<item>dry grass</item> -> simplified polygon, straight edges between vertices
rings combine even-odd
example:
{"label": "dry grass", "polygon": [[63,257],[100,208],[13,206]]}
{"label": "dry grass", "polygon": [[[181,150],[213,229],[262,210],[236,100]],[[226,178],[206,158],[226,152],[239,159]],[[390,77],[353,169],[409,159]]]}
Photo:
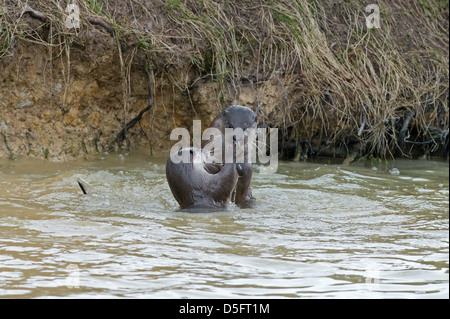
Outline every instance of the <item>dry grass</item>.
{"label": "dry grass", "polygon": [[[430,153],[448,141],[448,94],[449,88],[448,1],[380,1],[381,29],[368,30],[365,25],[365,7],[371,1],[313,1],[299,0],[251,1],[173,0],[146,2],[136,0],[116,1],[87,0],[79,1],[82,14],[101,18],[114,28],[117,45],[132,48],[125,58],[119,55],[124,82],[124,109],[129,91],[128,79],[133,57],[141,52],[155,68],[166,69],[168,65],[173,68],[164,75],[181,91],[188,91],[199,78],[208,78],[222,84],[218,99],[225,104],[225,93],[247,83],[251,84],[257,94],[261,84],[270,80],[279,84],[282,95],[276,112],[260,114],[262,122],[281,128],[283,145],[295,144],[298,149],[303,142],[310,151],[320,144],[345,148],[360,155],[387,158],[402,155],[411,156],[414,146]],[[64,27],[66,1],[49,0],[45,1],[19,1],[16,7],[12,1],[2,1],[0,8],[0,58],[13,53],[16,41],[26,41],[45,45],[66,54],[68,63],[70,51],[68,45],[74,35]],[[16,12],[26,4],[45,14],[48,20],[40,23],[50,23],[51,35],[45,40],[26,25],[25,20],[16,18]],[[194,69],[198,78],[188,81],[186,74]],[[92,27],[84,18],[82,27]]]}

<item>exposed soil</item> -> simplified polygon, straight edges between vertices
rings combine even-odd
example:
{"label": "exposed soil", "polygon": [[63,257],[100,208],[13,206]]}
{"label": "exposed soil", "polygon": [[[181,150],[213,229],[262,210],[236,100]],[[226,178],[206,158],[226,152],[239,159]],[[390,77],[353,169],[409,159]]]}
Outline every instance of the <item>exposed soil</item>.
{"label": "exposed soil", "polygon": [[[141,6],[135,1],[111,1],[102,8],[108,15],[97,15],[118,31],[113,37],[105,26],[89,24],[83,17],[81,29],[68,31],[64,34],[50,22],[27,12],[20,16],[20,27],[27,31],[14,39],[0,59],[0,157],[14,157],[27,156],[58,161],[87,157],[98,152],[109,152],[121,149],[144,149],[150,152],[170,149],[170,131],[176,127],[191,127],[193,119],[200,119],[205,128],[225,106],[236,104],[248,106],[257,112],[261,124],[279,127],[282,156],[299,159],[317,155],[350,158],[371,154],[370,143],[358,133],[363,121],[362,105],[356,108],[355,121],[345,119],[324,91],[316,92],[303,73],[300,60],[297,70],[262,73],[251,51],[242,52],[241,69],[220,80],[218,73],[213,76],[207,54],[210,43],[176,38],[182,33],[182,28],[166,15],[170,5],[184,5],[195,13],[198,9],[192,1],[154,1]],[[408,141],[416,142],[395,147],[386,155],[397,156],[448,156],[448,78],[439,97],[434,96],[435,103],[426,110],[422,121],[431,121],[425,132],[415,115],[407,124]],[[341,1],[328,1],[323,7],[330,21],[318,21],[319,25],[328,24],[324,33],[334,51],[341,52],[345,47],[348,60],[352,53],[346,49],[348,38],[347,16]],[[394,4],[391,9],[401,28],[393,32],[406,56],[417,49],[418,44],[410,40],[411,17],[401,14],[405,9]],[[129,129],[123,142],[118,143],[116,137],[123,126],[148,105],[148,70],[153,78],[152,92],[153,106],[136,125]],[[171,50],[161,47],[150,54],[147,45],[136,36],[147,33],[170,36]],[[401,133],[409,113],[398,108],[391,127],[395,136]],[[16,21],[21,9],[7,0],[1,12],[5,21]],[[238,18],[251,25],[253,17],[248,5],[234,0],[236,14],[240,5],[245,9]],[[320,112],[308,108],[309,95],[321,94],[322,108]],[[448,43],[435,47],[436,41],[430,41],[430,50],[448,55]],[[30,6],[49,17],[51,12],[36,1],[28,1]],[[124,24],[140,32],[137,33],[119,32]],[[195,60],[197,52],[201,52],[201,60]],[[443,26],[444,33],[448,33],[448,24]],[[442,81],[437,74],[435,81]],[[448,6],[443,15],[448,15]],[[434,143],[425,143],[432,138]],[[435,136],[430,135],[435,128]]]}

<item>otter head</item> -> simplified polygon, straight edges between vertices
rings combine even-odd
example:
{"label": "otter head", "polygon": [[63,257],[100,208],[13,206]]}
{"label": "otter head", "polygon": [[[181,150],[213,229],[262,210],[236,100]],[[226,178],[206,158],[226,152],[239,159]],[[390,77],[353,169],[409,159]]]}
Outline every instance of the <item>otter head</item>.
{"label": "otter head", "polygon": [[257,122],[255,113],[249,108],[242,106],[238,105],[234,105],[228,107],[217,116],[213,121],[210,126],[217,128],[224,134],[225,132],[225,128],[240,128],[243,130],[250,128],[256,128]]}

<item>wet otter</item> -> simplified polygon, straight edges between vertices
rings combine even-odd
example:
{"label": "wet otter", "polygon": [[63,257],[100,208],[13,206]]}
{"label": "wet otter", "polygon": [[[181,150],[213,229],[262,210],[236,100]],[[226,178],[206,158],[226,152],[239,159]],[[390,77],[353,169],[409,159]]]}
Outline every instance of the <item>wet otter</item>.
{"label": "wet otter", "polygon": [[[251,207],[255,200],[251,193],[250,185],[252,174],[252,165],[246,161],[243,163],[236,163],[236,159],[229,163],[226,162],[223,156],[222,161],[214,163],[205,163],[201,149],[190,147],[177,151],[180,156],[185,152],[189,152],[189,162],[174,163],[170,156],[166,166],[166,174],[170,189],[182,210],[215,209],[223,209],[227,207],[230,201],[234,200],[237,205],[241,207]],[[219,130],[224,138],[226,128],[234,129],[239,127],[243,130],[250,128],[256,128],[256,117],[253,111],[249,108],[237,105],[234,105],[227,108],[214,119],[210,126]],[[240,140],[234,138],[234,146],[238,143],[246,143],[246,138]],[[226,145],[222,144],[224,151]]]}

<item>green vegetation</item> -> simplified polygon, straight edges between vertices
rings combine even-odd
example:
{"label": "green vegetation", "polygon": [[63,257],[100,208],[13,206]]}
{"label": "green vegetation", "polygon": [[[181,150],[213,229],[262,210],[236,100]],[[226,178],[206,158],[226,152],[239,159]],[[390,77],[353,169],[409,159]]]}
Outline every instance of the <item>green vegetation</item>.
{"label": "green vegetation", "polygon": [[86,4],[87,4],[90,10],[91,11],[97,15],[101,15],[102,14],[102,10],[103,6],[100,2],[101,1],[93,0],[86,0]]}
{"label": "green vegetation", "polygon": [[183,4],[181,0],[168,0],[164,2],[164,8],[168,10],[179,10]]}

